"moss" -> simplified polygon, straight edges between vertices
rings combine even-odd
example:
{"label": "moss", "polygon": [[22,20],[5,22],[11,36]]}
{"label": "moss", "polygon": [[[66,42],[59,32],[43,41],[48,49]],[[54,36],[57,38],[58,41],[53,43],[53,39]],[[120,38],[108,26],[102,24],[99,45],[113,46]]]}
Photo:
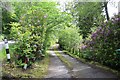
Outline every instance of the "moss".
{"label": "moss", "polygon": [[87,60],[84,59],[79,57],[79,56],[73,54],[67,51],[63,50],[63,52],[69,55],[74,58],[81,60],[82,62],[86,62]]}
{"label": "moss", "polygon": [[72,63],[70,62],[62,56],[59,52],[55,52],[56,54],[63,63],[70,69],[74,68],[73,67]]}

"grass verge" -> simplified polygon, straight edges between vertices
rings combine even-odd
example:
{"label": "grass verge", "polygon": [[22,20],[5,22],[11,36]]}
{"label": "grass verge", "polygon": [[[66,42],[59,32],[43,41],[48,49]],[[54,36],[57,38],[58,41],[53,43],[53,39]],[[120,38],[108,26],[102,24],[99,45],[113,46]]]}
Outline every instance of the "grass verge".
{"label": "grass verge", "polygon": [[72,57],[77,59],[78,60],[79,60],[84,63],[88,64],[88,65],[97,67],[105,70],[110,71],[115,74],[119,77],[120,77],[120,72],[116,70],[110,68],[101,64],[97,62],[92,61],[88,61],[73,54],[65,50],[63,50],[63,52],[71,56]]}
{"label": "grass verge", "polygon": [[32,68],[25,70],[22,69],[17,67],[14,60],[14,56],[13,51],[14,51],[13,44],[11,44],[9,45],[9,49],[11,56],[11,64],[9,64],[5,61],[7,60],[6,55],[5,48],[3,48],[0,52],[0,60],[2,60],[2,70],[3,76],[8,77],[23,78],[44,78],[45,75],[47,75],[48,68],[49,62],[49,57],[47,54],[44,59],[40,61],[36,61],[35,64],[34,62]]}
{"label": "grass verge", "polygon": [[[5,50],[5,47],[2,48],[0,51],[0,61],[3,61],[3,59],[5,59],[5,58],[7,59],[6,57],[6,50]],[[11,57],[13,55],[13,46],[14,46],[14,44],[9,44],[9,52],[10,52]],[[4,45],[3,46],[4,46]]]}
{"label": "grass verge", "polygon": [[3,35],[0,35],[0,40],[1,42],[4,37]]}
{"label": "grass verge", "polygon": [[4,47],[1,51],[0,49],[0,61],[2,61],[6,56],[5,49]]}
{"label": "grass verge", "polygon": [[72,63],[70,62],[61,55],[60,53],[56,51],[55,54],[56,52],[56,54],[63,63],[70,69],[74,68],[73,67]]}
{"label": "grass verge", "polygon": [[41,61],[37,61],[34,63],[33,64],[32,68],[26,70],[20,69],[22,68],[17,68],[14,62],[13,62],[10,64],[3,64],[2,73],[3,71],[3,76],[9,76],[17,78],[44,78],[45,75],[47,75],[49,60],[49,56],[47,56]]}

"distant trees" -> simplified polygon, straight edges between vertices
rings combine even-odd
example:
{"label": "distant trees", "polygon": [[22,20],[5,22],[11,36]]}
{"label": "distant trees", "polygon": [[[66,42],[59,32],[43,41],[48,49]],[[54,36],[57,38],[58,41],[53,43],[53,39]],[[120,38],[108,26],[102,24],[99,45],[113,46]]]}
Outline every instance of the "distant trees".
{"label": "distant trees", "polygon": [[8,2],[1,2],[1,5],[0,5],[2,13],[1,16],[2,14],[2,34],[3,34],[7,36],[10,34],[10,28],[11,30],[10,22],[16,22],[16,18],[14,17],[16,17],[13,13],[13,11],[12,4]]}
{"label": "distant trees", "polygon": [[72,24],[71,27],[66,27],[65,29],[61,30],[61,34],[59,36],[59,41],[60,47],[66,50],[71,52],[76,51],[74,52],[79,53],[78,50],[79,52],[79,46],[82,41],[82,38],[79,34],[79,30],[77,27],[76,29],[74,25],[74,28]]}
{"label": "distant trees", "polygon": [[78,28],[79,26],[80,31],[79,31],[82,36],[84,39],[88,37],[89,33],[91,33],[91,29],[97,25],[99,25],[99,22],[103,16],[102,15],[103,10],[102,3],[100,2],[81,2],[77,1],[70,5],[72,8],[71,10],[68,6],[68,10],[69,8],[71,13],[75,19],[74,21],[76,24]]}

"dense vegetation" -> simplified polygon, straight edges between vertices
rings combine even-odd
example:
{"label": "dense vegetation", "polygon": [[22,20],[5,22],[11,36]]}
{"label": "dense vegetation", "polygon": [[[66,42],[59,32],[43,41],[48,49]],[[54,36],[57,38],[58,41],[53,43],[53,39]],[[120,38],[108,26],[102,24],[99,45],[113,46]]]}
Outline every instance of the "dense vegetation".
{"label": "dense vegetation", "polygon": [[[79,56],[81,58],[86,58],[84,59],[95,61],[113,68],[119,70],[120,64],[120,54],[118,54],[117,55],[116,50],[120,48],[119,34],[120,32],[120,14],[112,16],[114,17],[107,21],[106,22],[106,17],[104,14],[103,16],[104,3],[97,2],[95,3],[83,3],[77,2],[73,3],[69,3],[67,7],[68,12],[70,9],[70,13],[73,15],[74,21],[75,23],[76,21],[76,27],[80,28],[79,29],[79,32],[82,37],[82,38],[78,39],[84,43],[79,45],[79,51],[79,52],[74,51],[78,48],[78,47],[75,47],[75,49],[74,48],[74,46],[68,45],[68,43],[72,43],[71,44],[75,42],[75,43],[80,44],[76,42],[79,37],[76,38],[77,34],[73,35],[73,39],[74,37],[76,40],[74,40],[71,42],[72,39],[70,39],[66,40],[66,43],[62,43],[65,45],[61,45],[63,46],[63,49],[66,45],[65,44],[67,44],[67,46],[66,50],[69,51],[75,55]],[[76,32],[75,29],[74,31]],[[106,16],[108,17],[108,15]],[[70,33],[69,35],[71,35]],[[64,38],[63,40],[65,40]],[[72,7],[74,8],[71,8]]]}
{"label": "dense vegetation", "polygon": [[[40,3],[34,2],[30,3],[32,2],[22,3],[16,2],[14,3],[5,3],[3,4],[8,4],[12,6],[13,11],[12,12],[5,10],[7,11],[2,13],[6,13],[7,12],[12,15],[8,15],[8,17],[4,16],[6,15],[3,15],[3,18],[8,18],[13,16],[13,14],[16,21],[12,21],[12,19],[10,22],[4,21],[10,26],[4,26],[2,27],[5,28],[9,27],[9,29],[5,29],[3,29],[3,32],[6,37],[7,36],[8,39],[12,39],[16,41],[16,42],[14,45],[14,52],[13,52],[16,59],[16,64],[19,66],[23,66],[27,63],[29,66],[33,65],[31,64],[37,60],[39,60],[43,59],[44,56],[46,56],[46,51],[51,45],[55,43],[58,38],[58,32],[62,29],[64,29],[64,26],[70,25],[69,24],[72,20],[71,16],[68,14],[64,12],[62,12],[57,8],[58,4],[55,2],[38,2]],[[9,35],[5,33],[4,32],[8,32],[8,30],[9,30],[10,34],[11,35]]]}
{"label": "dense vegetation", "polygon": [[120,32],[120,23],[119,25],[120,21],[120,14],[116,15],[112,18],[112,19],[105,23],[104,23],[97,28],[95,32],[92,33],[90,39],[87,41],[86,42],[83,49],[84,49],[85,52],[84,53],[85,56],[83,57],[85,58],[99,62],[102,64],[109,66],[111,66],[113,68],[118,69],[120,70],[119,68],[120,66],[119,54],[116,53],[116,50],[119,49],[120,41],[119,42],[120,36],[119,38]]}
{"label": "dense vegetation", "polygon": [[[120,14],[115,15],[112,19],[108,20],[106,20],[106,15],[103,15],[103,9],[105,8],[104,3],[100,2],[85,2],[81,3],[76,1],[71,3],[67,3],[66,8],[65,6],[65,11],[61,11],[59,8],[60,5],[55,2],[18,2],[4,3],[2,7],[3,11],[3,33],[5,37],[6,35],[8,39],[12,39],[16,41],[15,45],[14,46],[14,53],[13,53],[16,58],[16,64],[20,66],[23,66],[26,62],[30,67],[36,60],[40,60],[43,59],[46,55],[46,50],[53,44],[58,41],[59,45],[60,43],[60,48],[64,49],[68,51],[72,54],[79,56],[81,58],[86,58],[84,59],[95,61],[108,66],[115,69],[119,70],[120,64],[119,58],[120,58],[118,54],[116,54],[116,50],[120,48],[120,36],[119,38],[120,32]],[[11,7],[11,10],[7,10],[8,7]],[[4,5],[8,5],[9,4],[10,6],[5,7]]]}

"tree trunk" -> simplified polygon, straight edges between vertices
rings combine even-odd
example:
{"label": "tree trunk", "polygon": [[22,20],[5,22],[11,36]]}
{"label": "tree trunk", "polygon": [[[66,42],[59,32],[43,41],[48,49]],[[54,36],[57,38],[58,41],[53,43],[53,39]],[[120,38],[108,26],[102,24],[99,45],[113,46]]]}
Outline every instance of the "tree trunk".
{"label": "tree trunk", "polygon": [[109,17],[108,10],[107,6],[108,2],[104,2],[105,11],[107,19],[107,20],[111,19]]}

